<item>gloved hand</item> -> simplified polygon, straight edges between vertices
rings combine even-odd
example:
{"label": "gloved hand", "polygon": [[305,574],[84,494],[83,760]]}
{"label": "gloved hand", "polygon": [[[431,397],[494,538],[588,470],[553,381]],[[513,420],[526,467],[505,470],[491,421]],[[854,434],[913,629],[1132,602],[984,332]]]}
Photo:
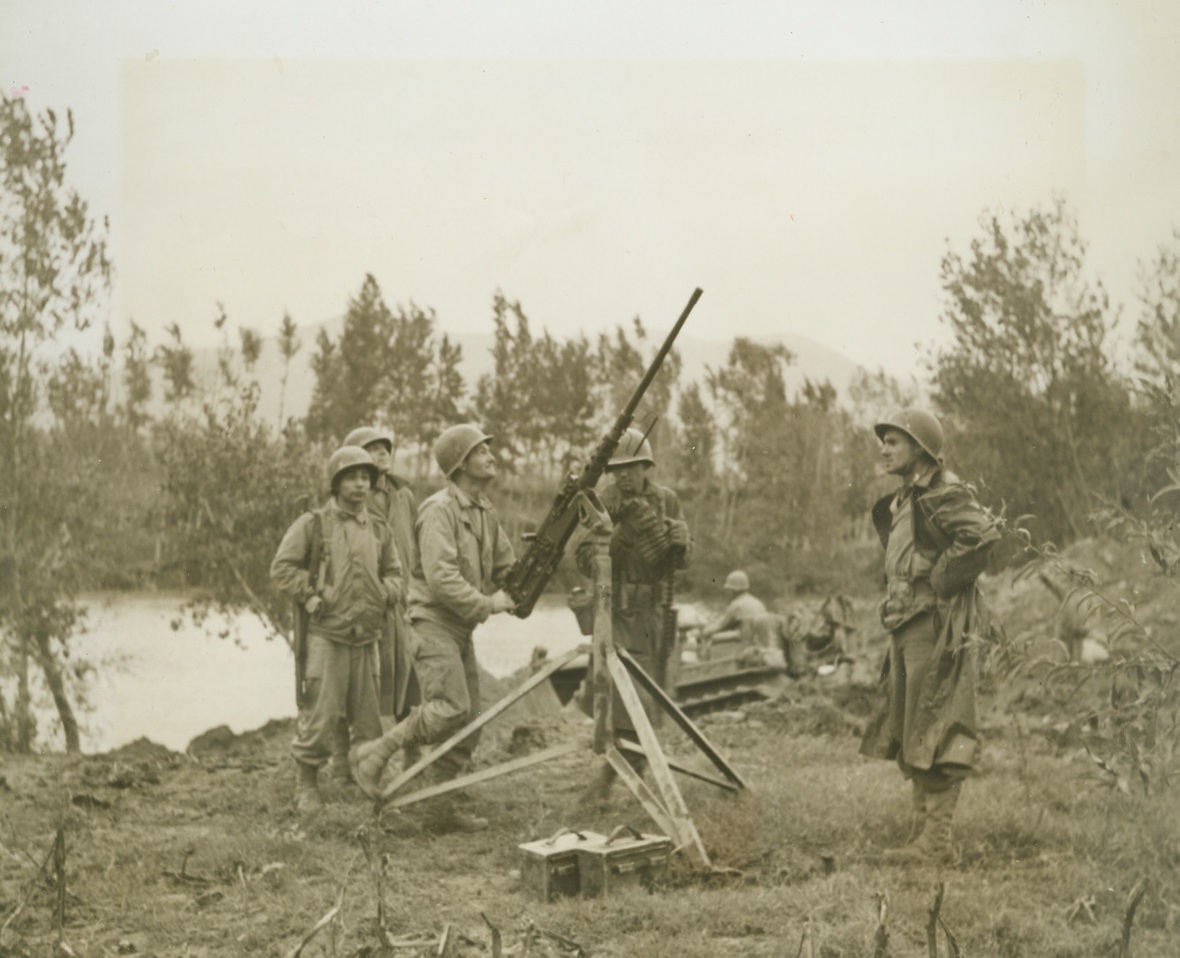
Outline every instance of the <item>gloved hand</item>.
{"label": "gloved hand", "polygon": [[666,521],[668,528],[670,544],[685,548],[689,545],[690,539],[688,528],[686,522],[679,520],[668,519]]}
{"label": "gloved hand", "polygon": [[491,596],[492,606],[492,613],[507,612],[511,611],[515,605],[514,601],[504,590],[499,590]]}

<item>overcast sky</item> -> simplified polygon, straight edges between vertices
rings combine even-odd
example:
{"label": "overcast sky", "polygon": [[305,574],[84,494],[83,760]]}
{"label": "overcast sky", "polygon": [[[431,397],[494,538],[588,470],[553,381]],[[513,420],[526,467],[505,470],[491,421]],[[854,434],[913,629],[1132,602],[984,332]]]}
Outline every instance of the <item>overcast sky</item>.
{"label": "overcast sky", "polygon": [[1180,3],[1101,0],[965,3],[523,3],[146,3],[4,0],[0,5],[0,60],[7,95],[23,95],[33,109],[73,107],[78,130],[70,155],[71,179],[97,212],[111,215],[118,279],[111,319],[119,332],[131,317],[153,335],[177,321],[195,344],[208,343],[219,300],[234,322],[270,334],[287,310],[301,326],[338,316],[371,271],[389,302],[434,306],[444,331],[488,331],[494,290],[520,301],[534,323],[562,336],[609,327],[638,315],[653,329],[668,328],[696,285],[706,291],[690,323],[697,337],[798,333],[900,376],[916,368],[916,346],[940,335],[939,261],[948,244],[964,252],[983,210],[1023,212],[1065,195],[1091,244],[1092,266],[1117,301],[1132,305],[1137,267],[1180,226]]}

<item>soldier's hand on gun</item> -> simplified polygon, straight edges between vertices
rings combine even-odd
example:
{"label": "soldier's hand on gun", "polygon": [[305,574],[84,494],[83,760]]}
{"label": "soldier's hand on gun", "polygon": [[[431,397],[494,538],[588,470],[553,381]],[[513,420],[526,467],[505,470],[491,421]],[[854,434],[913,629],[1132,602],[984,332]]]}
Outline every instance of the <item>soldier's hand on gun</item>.
{"label": "soldier's hand on gun", "polygon": [[321,596],[317,594],[312,596],[306,600],[304,607],[308,614],[314,617],[322,609],[324,602]]}
{"label": "soldier's hand on gun", "polygon": [[512,611],[515,606],[514,600],[505,591],[501,590],[495,593],[491,596],[492,606],[492,613],[507,612]]}
{"label": "soldier's hand on gun", "polygon": [[669,540],[674,546],[687,547],[689,544],[689,534],[687,525],[684,521],[668,519],[667,521],[669,536]]}

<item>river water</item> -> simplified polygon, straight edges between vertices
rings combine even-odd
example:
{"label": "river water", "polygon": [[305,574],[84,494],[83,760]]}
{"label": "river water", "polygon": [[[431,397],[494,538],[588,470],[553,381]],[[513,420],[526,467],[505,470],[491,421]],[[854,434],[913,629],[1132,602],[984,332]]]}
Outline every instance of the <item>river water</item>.
{"label": "river water", "polygon": [[[261,622],[251,617],[239,617],[229,639],[218,636],[228,623],[210,620],[202,628],[185,621],[173,629],[183,601],[179,596],[132,594],[89,596],[87,629],[71,641],[72,658],[95,665],[89,686],[89,710],[80,710],[83,752],[92,753],[110,750],[142,737],[181,752],[194,737],[211,728],[227,724],[236,734],[295,714],[292,655],[282,638],[268,640]],[[553,657],[583,642],[572,613],[559,598],[541,601],[527,620],[498,614],[475,631],[476,654],[481,666],[495,677],[504,677],[527,665],[535,646],[544,646]],[[56,724],[54,715],[43,716],[44,727]]]}

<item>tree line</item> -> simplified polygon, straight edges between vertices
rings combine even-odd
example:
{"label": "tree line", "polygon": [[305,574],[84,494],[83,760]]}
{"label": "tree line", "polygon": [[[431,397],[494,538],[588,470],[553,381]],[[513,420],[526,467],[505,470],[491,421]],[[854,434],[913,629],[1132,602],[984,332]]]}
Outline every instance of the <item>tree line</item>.
{"label": "tree line", "polygon": [[[450,423],[473,419],[495,435],[504,473],[497,493],[510,533],[526,533],[540,521],[562,476],[587,456],[638,382],[657,347],[641,318],[591,336],[554,337],[500,290],[491,295],[492,371],[469,383],[461,372],[462,352],[430,307],[391,303],[370,274],[344,306],[343,325],[306,344],[292,315],[279,317],[273,335],[235,325],[217,303],[211,321],[220,338],[214,369],[203,369],[176,322],[151,317],[166,333],[155,343],[131,317],[118,334],[108,314],[112,277],[107,224],[94,216],[65,176],[74,117],[31,113],[23,100],[0,99],[0,440],[7,465],[0,473],[0,749],[29,749],[37,738],[34,701],[55,704],[66,748],[78,748],[77,704],[84,701],[88,668],[70,655],[70,640],[83,626],[85,592],[102,588],[184,588],[199,614],[214,606],[257,614],[281,635],[288,627],[286,603],[270,588],[267,572],[275,545],[294,516],[326,495],[323,462],[357,424],[383,425],[395,436],[397,459],[424,495],[441,482],[430,463],[433,438]],[[870,424],[883,413],[920,399],[944,418],[952,466],[992,508],[1060,545],[1115,525],[1150,538],[1169,575],[1180,561],[1174,521],[1180,486],[1180,447],[1174,372],[1180,348],[1180,232],[1167,239],[1143,267],[1129,362],[1116,362],[1121,311],[1087,269],[1085,243],[1065,199],[1022,213],[984,213],[968,250],[947,249],[940,265],[945,341],[916,351],[914,368],[930,384],[926,394],[879,371],[861,371],[843,396],[827,381],[787,386],[795,358],[786,347],[738,337],[699,380],[687,381],[673,349],[636,416],[652,433],[660,481],[677,488],[695,537],[697,558],[683,585],[687,591],[711,591],[731,567],[744,566],[766,596],[854,588],[878,573],[879,559],[865,515],[884,489]],[[266,349],[277,350],[283,369],[278,422],[262,417],[256,366]],[[286,415],[288,374],[301,361],[310,362],[315,386],[306,416]]]}

